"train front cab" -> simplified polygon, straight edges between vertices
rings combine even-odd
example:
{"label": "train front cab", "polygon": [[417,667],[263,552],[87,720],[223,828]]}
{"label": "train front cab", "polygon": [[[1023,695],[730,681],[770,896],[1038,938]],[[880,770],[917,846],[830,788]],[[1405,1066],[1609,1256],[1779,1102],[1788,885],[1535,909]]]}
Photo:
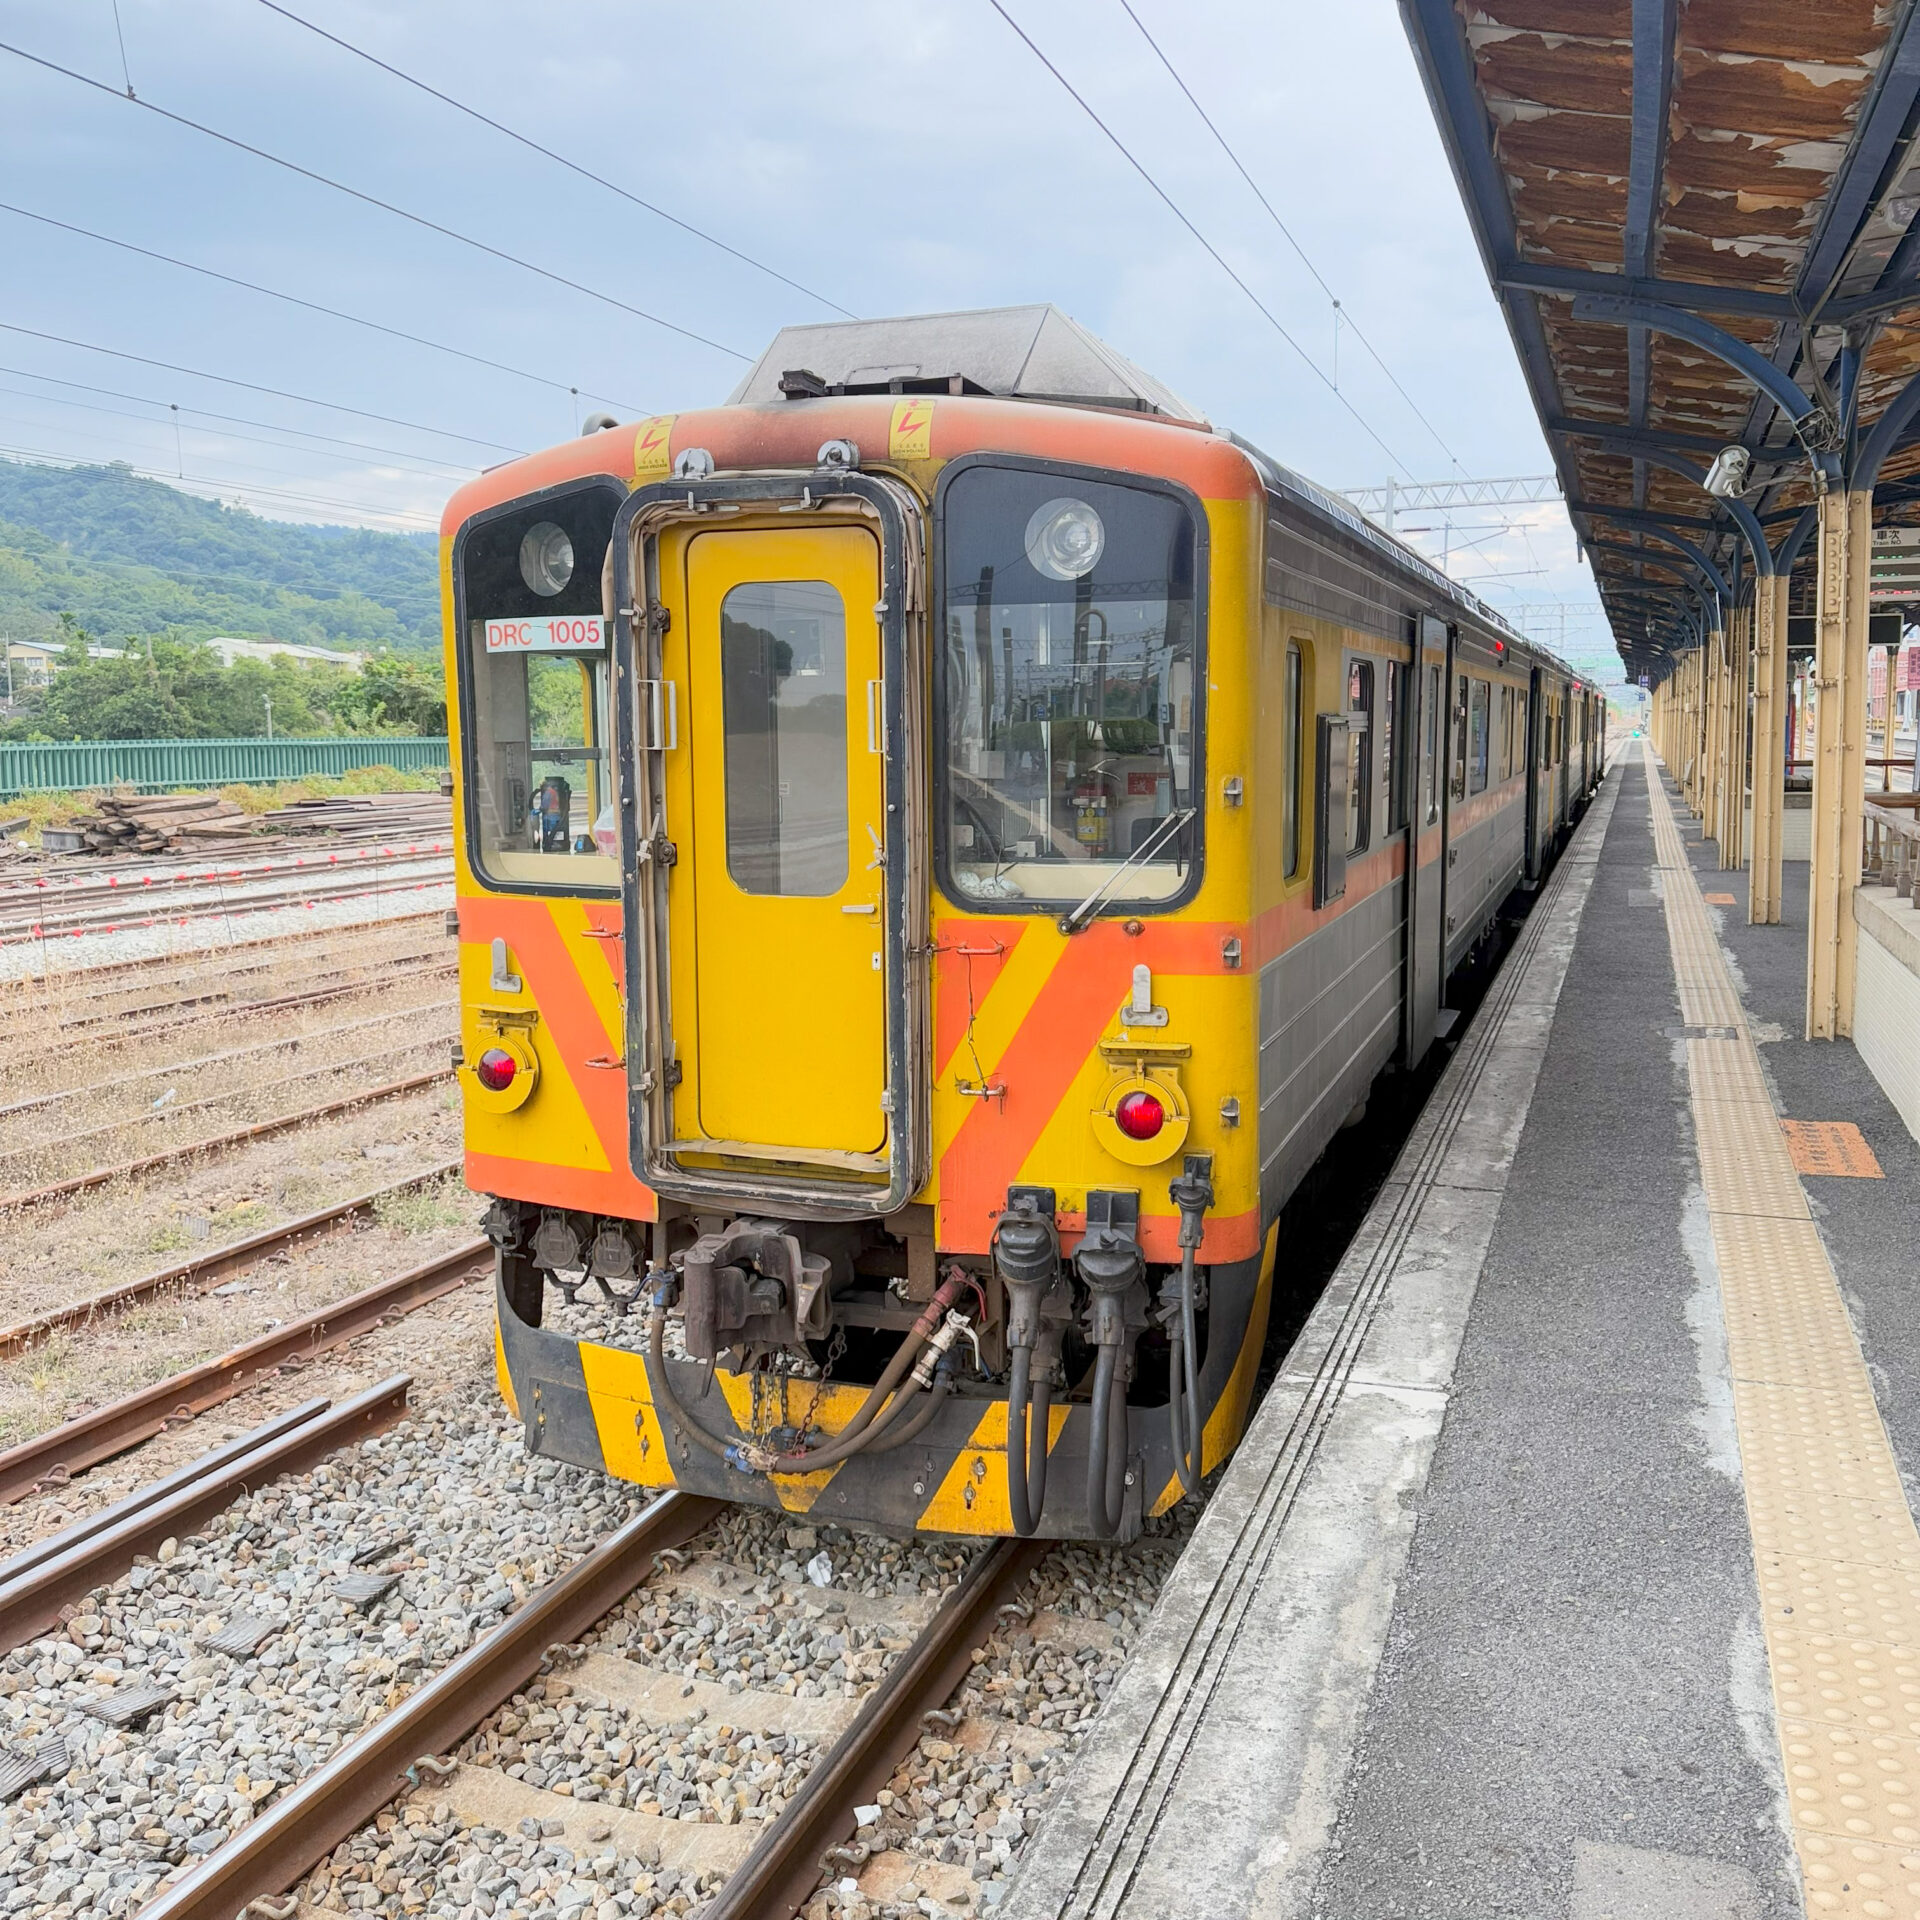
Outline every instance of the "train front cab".
{"label": "train front cab", "polygon": [[[1270,503],[1245,457],[1217,438],[1166,424],[988,401],[847,399],[650,421],[490,475],[448,509],[448,638],[464,799],[459,870],[467,1167],[500,1250],[500,1382],[534,1449],[630,1479],[839,1518],[954,1532],[1013,1531],[1006,1382],[1019,1320],[1003,1227],[1018,1214],[1064,1274],[1109,1273],[1108,1295],[1053,1287],[1043,1304],[1057,1364],[1038,1532],[1128,1534],[1176,1499],[1168,1286],[1194,1236],[1202,1467],[1226,1458],[1246,1421],[1273,1286],[1278,1208],[1390,1058],[1425,1051],[1450,969],[1483,930],[1522,859],[1525,671],[1436,615],[1409,620],[1404,641],[1288,611],[1272,593]],[[834,1458],[905,1329],[964,1303],[970,1320],[909,1440]],[[1101,1313],[1122,1330],[1133,1374],[1117,1426],[1091,1399]],[[545,1322],[551,1286],[630,1315],[590,1338]],[[1452,885],[1450,820],[1487,843],[1470,884]],[[732,1370],[746,1347],[806,1352],[816,1367]],[[550,595],[529,580],[564,545],[573,569]],[[670,1289],[686,1353],[654,1337]],[[885,462],[823,447],[887,447]]]}

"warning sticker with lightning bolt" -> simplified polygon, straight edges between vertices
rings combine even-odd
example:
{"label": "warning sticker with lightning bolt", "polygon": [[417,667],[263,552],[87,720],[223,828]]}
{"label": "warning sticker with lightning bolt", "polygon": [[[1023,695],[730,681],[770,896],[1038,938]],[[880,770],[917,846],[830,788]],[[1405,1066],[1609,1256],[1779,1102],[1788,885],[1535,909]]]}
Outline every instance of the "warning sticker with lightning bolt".
{"label": "warning sticker with lightning bolt", "polygon": [[931,458],[931,431],[935,402],[929,397],[916,397],[898,402],[892,412],[889,435],[889,458],[896,460]]}

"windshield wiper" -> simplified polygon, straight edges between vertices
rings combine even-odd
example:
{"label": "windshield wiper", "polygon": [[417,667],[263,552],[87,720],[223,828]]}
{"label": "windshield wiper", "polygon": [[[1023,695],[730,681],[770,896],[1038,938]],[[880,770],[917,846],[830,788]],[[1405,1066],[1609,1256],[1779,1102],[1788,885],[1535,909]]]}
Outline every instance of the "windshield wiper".
{"label": "windshield wiper", "polygon": [[1059,919],[1058,926],[1062,934],[1071,935],[1079,930],[1127,872],[1149,858],[1169,841],[1178,831],[1195,818],[1195,808],[1184,808],[1170,813],[1150,835],[1117,867],[1104,884]]}

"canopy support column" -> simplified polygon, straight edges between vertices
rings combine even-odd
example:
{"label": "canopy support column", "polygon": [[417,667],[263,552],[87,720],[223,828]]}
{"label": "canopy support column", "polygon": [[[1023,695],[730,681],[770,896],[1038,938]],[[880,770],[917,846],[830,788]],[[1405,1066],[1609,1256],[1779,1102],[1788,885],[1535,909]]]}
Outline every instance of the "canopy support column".
{"label": "canopy support column", "polygon": [[1850,1038],[1853,1021],[1856,939],[1851,898],[1859,882],[1866,772],[1867,659],[1872,492],[1834,488],[1819,501],[1812,816],[1806,1038]]}
{"label": "canopy support column", "polygon": [[1755,698],[1753,724],[1753,817],[1749,911],[1750,924],[1777,924],[1781,916],[1786,722],[1788,693],[1787,616],[1789,577],[1785,572],[1758,576],[1755,581]]}

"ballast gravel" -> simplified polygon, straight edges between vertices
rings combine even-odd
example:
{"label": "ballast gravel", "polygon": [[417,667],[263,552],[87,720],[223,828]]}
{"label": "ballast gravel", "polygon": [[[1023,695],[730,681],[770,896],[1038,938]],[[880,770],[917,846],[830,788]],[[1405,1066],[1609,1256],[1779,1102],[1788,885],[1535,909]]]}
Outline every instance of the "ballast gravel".
{"label": "ballast gravel", "polygon": [[[0,1809],[0,1914],[28,1919],[131,1912],[173,1867],[209,1852],[279,1790],[300,1778],[643,1504],[644,1493],[570,1467],[527,1459],[518,1427],[500,1407],[483,1404],[416,1419],[246,1498],[88,1602],[63,1630],[26,1644],[0,1661],[0,1746],[22,1753],[58,1736],[71,1758],[67,1772]],[[140,1723],[120,1728],[86,1710],[138,1685],[171,1696]],[[246,1658],[215,1651],[207,1642],[245,1615],[277,1629]],[[379,1571],[399,1576],[384,1597],[361,1605],[342,1596],[347,1577]]]}
{"label": "ballast gravel", "polygon": [[[643,1504],[649,1493],[525,1454],[516,1422],[477,1397],[472,1407],[452,1401],[241,1503],[86,1602],[87,1612],[0,1661],[0,1746],[13,1753],[64,1740],[67,1771],[0,1808],[0,1920],[79,1920],[133,1913],[173,1871],[204,1855]],[[807,1907],[808,1920],[900,1920],[991,1911],[1109,1690],[1192,1523],[1175,1518],[1127,1548],[1056,1547],[1006,1610],[961,1690],[864,1814],[857,1843]],[[804,1699],[858,1699],[877,1681],[986,1543],[933,1537],[901,1539],[735,1507],[596,1626],[582,1648],[664,1675]],[[719,1883],[613,1843],[611,1825],[590,1828],[579,1852],[530,1821],[513,1833],[465,1823],[427,1791],[342,1845],[299,1889],[308,1909],[454,1920],[639,1920],[694,1911]],[[796,1734],[743,1732],[702,1710],[651,1722],[568,1681],[561,1663],[493,1716],[456,1757],[595,1808],[735,1826],[773,1818],[804,1779],[824,1743]],[[118,1727],[86,1710],[142,1686],[165,1694],[144,1718]],[[244,1617],[273,1627],[253,1653],[236,1657],[208,1644]],[[341,1583],[366,1573],[397,1576],[383,1597],[350,1601]],[[891,1864],[883,1884],[861,1891],[865,1853]]]}

